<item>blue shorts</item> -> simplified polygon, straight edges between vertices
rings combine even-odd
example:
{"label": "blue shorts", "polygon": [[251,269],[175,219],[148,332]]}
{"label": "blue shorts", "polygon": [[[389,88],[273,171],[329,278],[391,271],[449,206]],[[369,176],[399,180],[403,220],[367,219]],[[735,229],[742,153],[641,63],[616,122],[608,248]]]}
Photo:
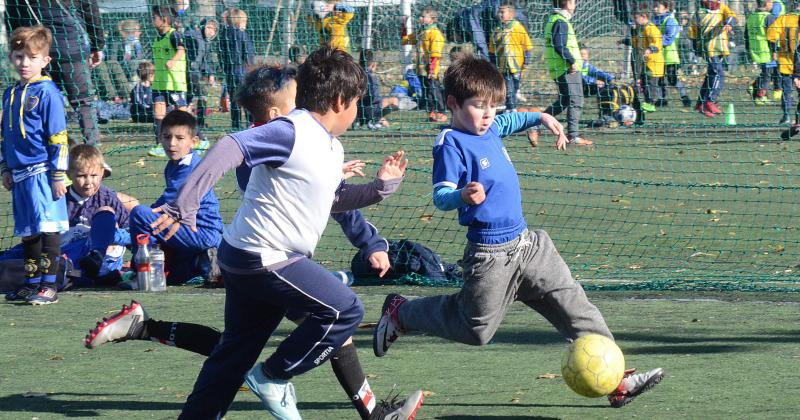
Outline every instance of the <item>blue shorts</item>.
{"label": "blue shorts", "polygon": [[14,236],[27,237],[43,233],[56,233],[68,230],[69,228],[65,196],[55,201],[50,186],[48,172],[42,172],[14,182],[12,189],[12,195],[14,222]]}
{"label": "blue shorts", "polygon": [[157,90],[153,90],[153,102],[165,102],[167,106],[173,105],[179,107],[184,107],[188,106],[188,104],[186,96],[186,92],[173,91]]}

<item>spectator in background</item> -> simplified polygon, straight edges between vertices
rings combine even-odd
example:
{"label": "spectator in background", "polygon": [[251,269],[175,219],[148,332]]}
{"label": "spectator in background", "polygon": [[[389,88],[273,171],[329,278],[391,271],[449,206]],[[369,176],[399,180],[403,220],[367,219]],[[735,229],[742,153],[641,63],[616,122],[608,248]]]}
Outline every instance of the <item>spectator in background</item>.
{"label": "spectator in background", "polygon": [[[227,23],[222,28],[219,35],[219,59],[225,78],[226,89],[229,94],[235,94],[243,80],[248,66],[252,64],[254,59],[254,48],[253,43],[246,31],[248,16],[243,10],[236,8],[230,8],[226,11]],[[241,107],[234,101],[230,101],[231,125],[232,130],[237,131],[241,129]],[[253,122],[248,114],[248,123]]]}
{"label": "spectator in background", "polygon": [[380,90],[380,84],[378,78],[374,75],[377,69],[378,63],[372,50],[362,50],[360,57],[360,64],[365,69],[367,76],[367,90],[366,95],[362,96],[358,104],[358,115],[356,122],[360,124],[365,124],[369,129],[376,130],[388,127],[390,124],[384,117],[391,112],[399,109],[404,110],[412,109],[416,107],[416,103],[409,98],[402,100],[396,96],[382,97]]}
{"label": "spectator in background", "polygon": [[206,126],[207,100],[208,90],[205,83],[213,84],[215,80],[215,72],[210,61],[210,57],[212,50],[212,41],[216,38],[218,31],[218,25],[216,20],[211,18],[201,20],[199,27],[195,29],[187,29],[184,34],[187,57],[189,63],[187,104],[191,104],[197,97],[196,115],[198,127],[198,135],[202,141],[206,139],[202,131]]}
{"label": "spectator in background", "polygon": [[519,92],[522,73],[525,69],[526,64],[530,62],[530,55],[533,45],[524,26],[515,19],[516,9],[513,0],[504,0],[499,7],[499,24],[495,29],[489,41],[489,47],[490,61],[495,64],[504,77],[506,85],[506,98],[505,102],[506,112],[516,112],[517,96]]}
{"label": "spectator in background", "polygon": [[[7,21],[10,29],[41,24],[52,31],[53,43],[50,53],[52,60],[49,67],[49,74],[60,89],[66,92],[69,103],[80,115],[79,124],[86,143],[98,146],[100,142],[100,136],[96,114],[93,104],[95,94],[90,69],[98,66],[103,60],[103,50],[105,42],[97,0],[6,0]],[[70,144],[75,144],[74,139],[70,139]]]}
{"label": "spectator in background", "polygon": [[140,41],[141,31],[141,26],[139,22],[135,20],[129,19],[121,21],[118,25],[120,35],[122,39],[122,47],[120,53],[115,59],[121,62],[128,78],[132,78],[136,71],[140,61],[143,57],[143,48]]}
{"label": "spectator in background", "polygon": [[717,0],[701,0],[701,7],[697,10],[689,28],[689,36],[693,41],[696,53],[706,59],[707,70],[695,110],[710,118],[722,113],[717,104],[721,92],[724,86],[725,77],[723,63],[726,57],[730,54],[729,35],[732,31],[737,19],[736,14],[726,5]]}
{"label": "spectator in background", "polygon": [[133,123],[153,123],[154,118],[153,113],[153,100],[151,84],[154,78],[154,64],[144,61],[139,64],[137,71],[139,81],[130,92],[130,112]]}
{"label": "spectator in background", "polygon": [[403,25],[402,40],[402,45],[417,45],[417,73],[422,80],[423,94],[425,98],[425,105],[429,113],[429,121],[442,123],[448,120],[442,92],[443,90],[439,76],[445,41],[444,35],[437,25],[438,17],[438,11],[429,6],[422,10],[420,17],[420,23],[422,27],[418,33],[406,34],[405,29],[407,25]]}
{"label": "spectator in background", "polygon": [[173,19],[172,10],[166,6],[152,6],[152,22],[159,35],[152,46],[154,70],[153,95],[154,130],[157,144],[149,150],[148,155],[156,157],[166,157],[164,150],[159,143],[161,127],[161,122],[165,116],[169,107],[175,107],[182,110],[186,110],[188,105],[186,100],[187,82],[187,66],[186,53],[183,35],[172,26]]}
{"label": "spectator in background", "polygon": [[660,95],[656,102],[656,106],[662,107],[668,105],[667,96],[667,86],[673,86],[678,90],[681,100],[683,106],[689,108],[692,104],[691,100],[687,95],[686,89],[682,82],[678,76],[678,70],[681,64],[680,54],[678,48],[681,35],[681,27],[670,10],[670,0],[660,0],[655,2],[653,22],[661,31],[665,69],[665,76],[659,80]]}
{"label": "spectator in background", "polygon": [[347,25],[353,18],[355,14],[354,8],[344,4],[339,0],[328,0],[324,2],[316,1],[311,4],[315,11],[310,16],[320,36],[320,45],[342,50],[349,53],[350,51],[350,39],[347,29]]}

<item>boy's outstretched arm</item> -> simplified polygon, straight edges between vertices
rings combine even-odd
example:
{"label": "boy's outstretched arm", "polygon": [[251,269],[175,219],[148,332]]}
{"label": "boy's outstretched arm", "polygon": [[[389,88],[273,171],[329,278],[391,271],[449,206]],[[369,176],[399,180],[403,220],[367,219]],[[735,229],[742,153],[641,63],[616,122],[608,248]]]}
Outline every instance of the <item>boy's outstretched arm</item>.
{"label": "boy's outstretched arm", "polygon": [[360,250],[362,255],[367,256],[370,266],[379,273],[379,277],[383,277],[391,267],[388,256],[388,243],[385,238],[380,236],[376,227],[367,221],[358,210],[339,213],[335,213],[331,215],[339,224],[351,244]]}
{"label": "boy's outstretched arm", "polygon": [[244,160],[244,155],[234,139],[229,136],[225,136],[210,149],[205,157],[191,173],[179,191],[175,203],[168,203],[152,210],[156,213],[163,214],[151,224],[154,236],[163,231],[168,231],[164,236],[164,240],[170,239],[177,231],[182,223],[196,233],[196,214],[200,206],[201,200],[226,172],[240,165]]}
{"label": "boy's outstretched arm", "polygon": [[330,212],[335,213],[362,208],[379,202],[396,191],[402,181],[406,169],[409,161],[404,157],[404,151],[400,150],[385,158],[376,178],[370,183],[357,185],[342,183],[336,193],[336,197]]}
{"label": "boy's outstretched arm", "polygon": [[556,146],[558,150],[566,150],[567,139],[562,125],[552,116],[545,113],[518,112],[499,115],[494,118],[497,125],[500,136],[504,137],[539,125],[543,126],[549,130],[557,137]]}

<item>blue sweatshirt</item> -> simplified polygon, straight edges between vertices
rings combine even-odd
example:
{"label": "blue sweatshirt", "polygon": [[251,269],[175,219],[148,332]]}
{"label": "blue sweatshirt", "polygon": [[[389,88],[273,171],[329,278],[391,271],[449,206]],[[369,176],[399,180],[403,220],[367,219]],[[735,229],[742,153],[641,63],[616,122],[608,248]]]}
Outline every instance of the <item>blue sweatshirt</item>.
{"label": "blue sweatshirt", "polygon": [[[178,161],[169,161],[166,166],[164,172],[166,187],[162,195],[151,206],[151,208],[156,208],[168,203],[173,202],[176,198],[180,189],[185,183],[188,177],[195,168],[201,161],[200,157],[194,150]],[[218,200],[212,188],[202,196],[199,205],[199,209],[196,216],[196,226],[199,228],[206,228],[216,230],[222,233],[224,225],[220,213],[220,208]]]}
{"label": "blue sweatshirt", "polygon": [[[500,244],[512,240],[527,228],[522,211],[520,186],[518,176],[501,138],[540,124],[540,113],[512,113],[497,116],[486,134],[480,136],[453,128],[445,128],[439,135],[433,148],[433,165],[432,180],[434,191],[434,204],[441,210],[458,209],[459,223],[468,227],[467,239],[473,243]],[[485,201],[478,205],[468,205],[460,199],[460,190],[469,182],[478,182],[483,185],[486,195]]]}

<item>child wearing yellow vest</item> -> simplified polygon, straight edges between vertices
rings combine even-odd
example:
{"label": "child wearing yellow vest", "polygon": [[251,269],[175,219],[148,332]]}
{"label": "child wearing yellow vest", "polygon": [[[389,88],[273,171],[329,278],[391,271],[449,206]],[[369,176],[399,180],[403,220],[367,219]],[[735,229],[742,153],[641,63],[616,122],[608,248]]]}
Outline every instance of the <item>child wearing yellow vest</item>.
{"label": "child wearing yellow vest", "polygon": [[[770,103],[767,93],[767,86],[772,79],[775,92],[782,90],[776,61],[772,57],[776,47],[775,44],[768,41],[766,35],[767,29],[778,17],[772,13],[773,5],[772,0],[759,0],[756,2],[757,10],[747,16],[745,30],[745,46],[753,63],[760,67],[760,74],[751,87],[753,100],[758,105],[765,105]],[[780,95],[774,95],[777,99]]]}
{"label": "child wearing yellow vest", "polygon": [[516,9],[513,0],[504,0],[500,5],[498,13],[500,20],[500,24],[493,32],[489,41],[488,50],[493,62],[504,76],[506,87],[506,112],[516,112],[517,96],[520,87],[521,77],[526,65],[530,60],[530,52],[533,46],[529,36],[523,25],[515,19]]}
{"label": "child wearing yellow vest", "polygon": [[437,25],[438,11],[429,6],[421,11],[420,19],[421,29],[419,33],[405,34],[405,26],[403,26],[402,45],[417,45],[417,73],[422,81],[425,107],[429,112],[429,121],[442,123],[448,120],[444,101],[442,93],[443,89],[439,76],[445,41],[444,35]]}
{"label": "child wearing yellow vest", "polygon": [[645,10],[638,10],[633,15],[636,27],[632,35],[632,46],[635,52],[637,72],[641,88],[644,94],[644,101],[641,105],[642,111],[651,112],[655,111],[655,101],[658,96],[658,92],[660,81],[664,76],[664,59],[661,33],[657,26],[649,21],[649,12]]}
{"label": "child wearing yellow vest", "polygon": [[167,6],[152,6],[152,24],[158,32],[158,36],[152,46],[154,70],[154,79],[152,83],[153,97],[154,128],[156,141],[156,145],[148,151],[149,156],[166,157],[165,152],[158,142],[161,123],[166,114],[168,106],[173,106],[181,110],[187,110],[186,94],[187,90],[187,59],[182,35],[172,27],[173,16],[171,8]]}
{"label": "child wearing yellow vest", "polygon": [[780,74],[783,91],[781,99],[781,104],[783,115],[779,123],[782,124],[791,124],[793,121],[790,115],[795,114],[794,122],[798,122],[798,111],[794,110],[795,106],[793,91],[793,76],[796,71],[794,63],[795,55],[797,51],[797,46],[800,41],[799,16],[797,11],[795,10],[777,18],[768,28],[766,34],[767,41],[774,44],[777,55],[778,70]]}
{"label": "child wearing yellow vest", "polygon": [[673,86],[678,90],[682,103],[684,107],[691,107],[691,100],[687,95],[686,88],[678,76],[678,71],[681,66],[681,60],[679,50],[679,46],[682,28],[670,10],[671,0],[660,0],[655,2],[654,10],[653,23],[658,27],[661,32],[665,67],[665,76],[661,79],[659,84],[660,90],[660,97],[655,104],[658,106],[665,106],[668,104],[667,97],[667,86]]}
{"label": "child wearing yellow vest", "polygon": [[701,0],[701,7],[697,10],[689,28],[689,37],[693,42],[697,54],[705,58],[707,63],[707,71],[695,109],[707,117],[712,117],[722,113],[716,103],[724,86],[724,59],[730,54],[729,43],[729,34],[732,30],[737,18],[736,14],[726,5],[718,0]]}
{"label": "child wearing yellow vest", "polygon": [[329,0],[320,5],[314,4],[315,9],[315,13],[310,16],[320,36],[320,46],[325,45],[350,53],[350,38],[347,30],[347,26],[356,13],[353,7],[344,4],[337,0]]}

